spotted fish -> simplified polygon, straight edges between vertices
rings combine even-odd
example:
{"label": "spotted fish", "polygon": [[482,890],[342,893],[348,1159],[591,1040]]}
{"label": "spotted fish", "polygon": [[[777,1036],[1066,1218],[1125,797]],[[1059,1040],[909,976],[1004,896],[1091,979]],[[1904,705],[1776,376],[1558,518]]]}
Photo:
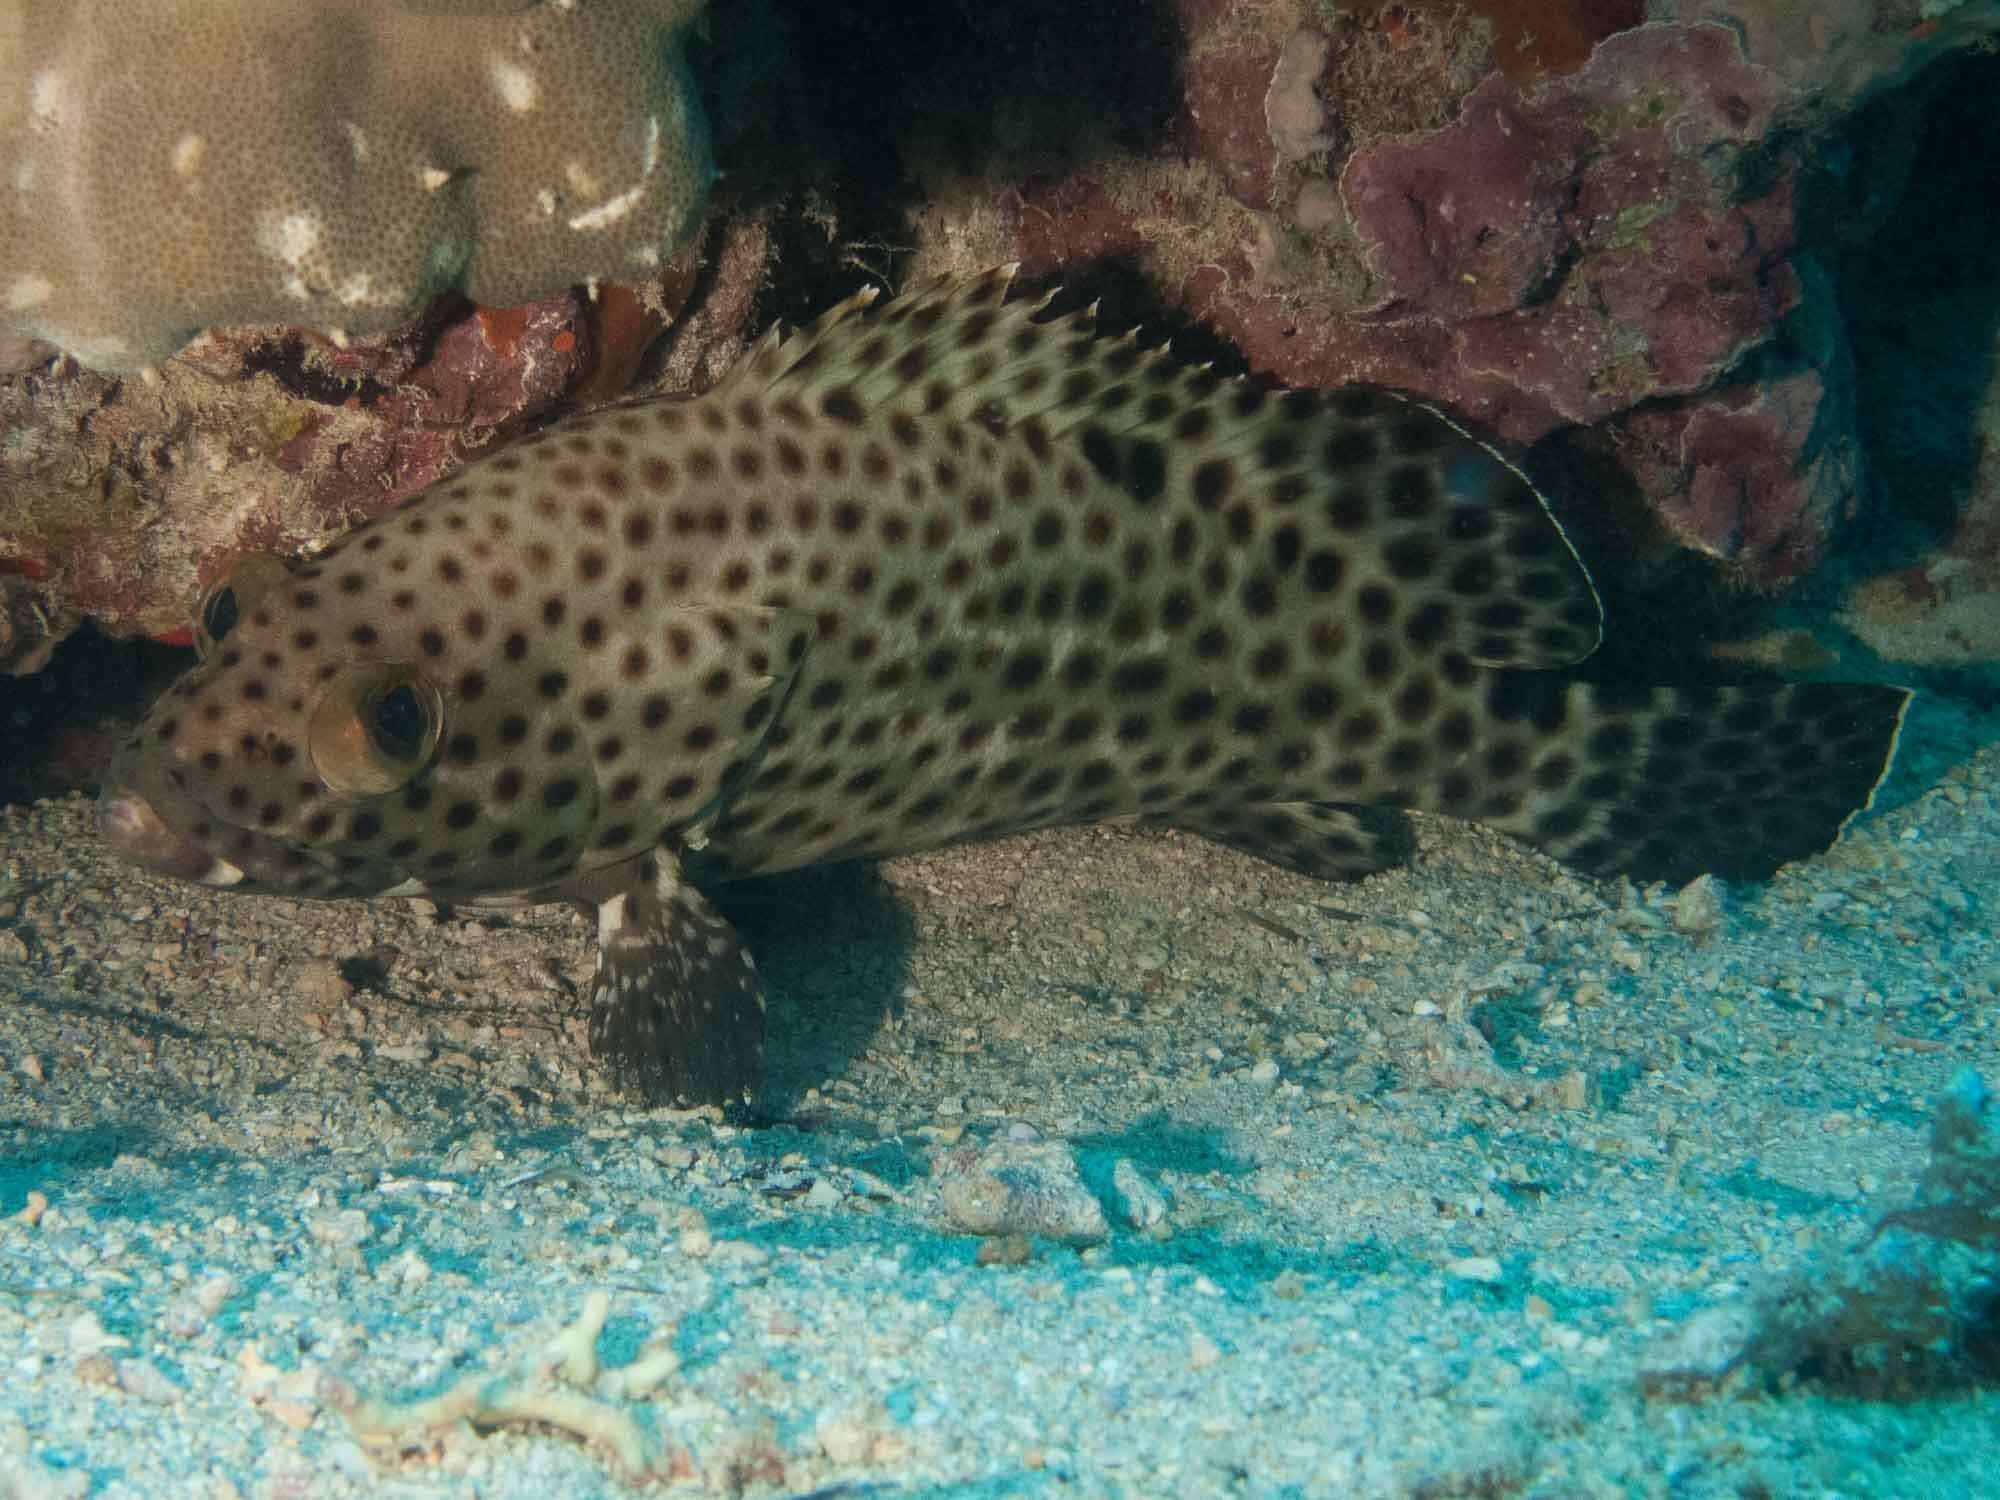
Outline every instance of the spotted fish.
{"label": "spotted fish", "polygon": [[467,905],[571,901],[597,920],[601,946],[588,1027],[593,1050],[654,1100],[731,1101],[755,1089],[762,1061],[763,1003],[754,962],[702,891],[719,880],[1121,815],[1186,829],[1317,876],[1346,880],[1395,866],[1412,847],[1406,808],[1482,821],[1598,875],[1757,877],[1831,844],[1891,761],[1907,694],[1871,685],[1672,687],[1588,684],[1560,675],[1598,645],[1600,604],[1565,536],[1521,473],[1433,410],[1379,390],[1282,391],[1218,376],[1012,293],[1009,267],[874,303],[864,291],[790,338],[774,330],[709,394],[611,407],[550,428],[479,462],[301,564],[247,557],[209,590],[198,617],[202,662],[164,696],[121,752],[100,805],[109,841],[151,868],[228,890],[323,898],[416,895]]}

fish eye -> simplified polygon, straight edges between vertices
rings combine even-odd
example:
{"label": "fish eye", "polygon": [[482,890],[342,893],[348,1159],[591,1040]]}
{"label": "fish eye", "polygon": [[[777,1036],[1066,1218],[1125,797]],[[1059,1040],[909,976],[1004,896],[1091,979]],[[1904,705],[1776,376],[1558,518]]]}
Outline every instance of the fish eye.
{"label": "fish eye", "polygon": [[280,583],[290,580],[290,569],[282,560],[270,555],[248,555],[235,561],[225,573],[208,586],[196,607],[194,635],[197,649],[204,660],[236,628],[245,613],[266,593]]}
{"label": "fish eye", "polygon": [[407,683],[399,683],[386,692],[375,695],[366,708],[368,735],[374,747],[385,760],[400,762],[413,761],[423,750],[428,723],[428,711],[416,691]]}
{"label": "fish eye", "polygon": [[353,796],[379,795],[400,789],[422,772],[429,763],[443,734],[444,707],[441,693],[417,667],[407,663],[385,662],[348,667],[327,684],[312,712],[306,736],[312,763],[321,781],[335,793]]}
{"label": "fish eye", "polygon": [[211,644],[223,641],[238,622],[239,610],[234,589],[225,581],[210,593],[200,612],[200,635],[205,636]]}

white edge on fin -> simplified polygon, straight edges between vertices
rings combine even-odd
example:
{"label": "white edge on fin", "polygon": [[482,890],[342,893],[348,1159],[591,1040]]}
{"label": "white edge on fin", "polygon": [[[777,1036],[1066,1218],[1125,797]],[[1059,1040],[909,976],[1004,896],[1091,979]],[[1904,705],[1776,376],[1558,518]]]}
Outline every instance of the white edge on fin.
{"label": "white edge on fin", "polygon": [[1464,439],[1480,448],[1503,467],[1518,478],[1535,497],[1549,525],[1553,528],[1571,557],[1596,607],[1597,619],[1592,646],[1584,655],[1567,666],[1579,665],[1596,653],[1604,640],[1605,608],[1593,576],[1540,489],[1519,467],[1493,445],[1468,430],[1449,412],[1431,404],[1388,390],[1388,395],[1429,412]]}
{"label": "white edge on fin", "polygon": [[1915,690],[1901,688],[1902,700],[1897,711],[1882,769],[1863,802],[1842,821],[1835,837],[1835,845],[1842,841],[1855,820],[1873,809],[1877,796],[1893,774],[1907,717],[1916,696]]}

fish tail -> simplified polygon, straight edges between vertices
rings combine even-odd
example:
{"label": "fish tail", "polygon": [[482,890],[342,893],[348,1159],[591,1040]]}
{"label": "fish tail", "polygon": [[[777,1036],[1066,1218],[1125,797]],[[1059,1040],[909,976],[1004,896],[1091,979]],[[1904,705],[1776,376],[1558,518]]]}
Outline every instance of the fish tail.
{"label": "fish tail", "polygon": [[[1479,805],[1459,809],[1591,874],[1680,883],[1705,872],[1731,880],[1766,879],[1786,862],[1824,852],[1868,806],[1889,772],[1911,694],[1893,686],[1845,683],[1667,687],[1555,681],[1529,673],[1498,673],[1488,696],[1489,732],[1460,776],[1475,773]],[[1444,788],[1440,811],[1466,790],[1456,782]]]}

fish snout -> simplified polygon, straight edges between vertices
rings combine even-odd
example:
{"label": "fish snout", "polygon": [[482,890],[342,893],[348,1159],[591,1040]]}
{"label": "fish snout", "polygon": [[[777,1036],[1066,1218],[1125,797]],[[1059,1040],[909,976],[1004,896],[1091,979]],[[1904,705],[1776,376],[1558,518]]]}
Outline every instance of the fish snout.
{"label": "fish snout", "polygon": [[99,797],[98,820],[101,835],[118,853],[149,870],[191,881],[205,880],[218,862],[212,854],[170,826],[141,794],[111,785]]}

